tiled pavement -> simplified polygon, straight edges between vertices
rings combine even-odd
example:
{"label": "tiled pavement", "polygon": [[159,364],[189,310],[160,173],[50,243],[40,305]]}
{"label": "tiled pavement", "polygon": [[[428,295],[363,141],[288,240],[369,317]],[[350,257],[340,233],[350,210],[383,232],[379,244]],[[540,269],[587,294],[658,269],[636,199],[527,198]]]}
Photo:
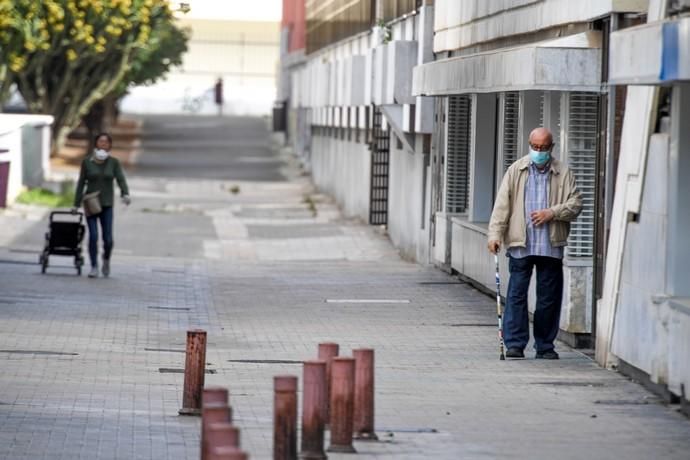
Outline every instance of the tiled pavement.
{"label": "tiled pavement", "polygon": [[[208,383],[228,386],[244,448],[257,460],[271,457],[272,375],[302,372],[298,360],[314,357],[319,341],[337,341],[344,353],[359,345],[376,348],[376,423],[381,442],[355,444],[359,455],[332,455],[328,458],[485,459],[502,458],[687,459],[690,451],[690,422],[634,383],[599,367],[579,352],[560,346],[561,361],[498,361],[493,301],[443,272],[402,261],[384,237],[373,228],[342,218],[332,202],[314,193],[305,179],[282,180],[251,171],[253,182],[196,177],[167,180],[144,168],[130,173],[135,203],[131,209],[117,209],[116,250],[111,279],[76,278],[70,269],[49,268],[49,274],[40,276],[32,249],[39,250],[45,225],[29,226],[24,215],[0,215],[4,235],[0,249],[0,459],[104,459],[195,458],[198,454],[198,419],[178,416],[183,375],[158,371],[183,367],[185,331],[192,326],[208,330]],[[267,150],[262,125],[252,124],[257,136],[239,143]],[[318,202],[316,217],[307,207],[305,195]],[[165,120],[148,128],[165,133]],[[264,360],[285,360],[286,364],[267,364]],[[228,191],[236,184],[241,188],[237,195]],[[177,129],[185,123],[168,119]]]}

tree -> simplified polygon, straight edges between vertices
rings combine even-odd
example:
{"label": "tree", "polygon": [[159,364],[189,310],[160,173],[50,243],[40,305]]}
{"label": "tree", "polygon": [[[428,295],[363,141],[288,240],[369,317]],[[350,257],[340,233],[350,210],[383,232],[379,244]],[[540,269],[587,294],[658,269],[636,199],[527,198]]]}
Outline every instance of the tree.
{"label": "tree", "polygon": [[130,70],[137,55],[147,48],[158,31],[172,26],[174,18],[166,0],[6,0],[0,0],[0,13],[8,11],[12,14],[0,16],[0,33],[2,49],[0,53],[0,72],[5,72],[0,91],[7,85],[8,78],[15,82],[31,112],[52,114],[55,119],[53,133],[54,149],[60,148],[70,130],[75,128],[95,103],[116,90]]}
{"label": "tree", "polygon": [[[128,70],[118,85],[102,99],[93,105],[87,115],[83,116],[83,121],[89,132],[89,138],[93,139],[97,133],[107,130],[115,121],[116,117],[117,105],[132,87],[154,84],[165,76],[171,68],[182,64],[182,56],[188,50],[189,31],[178,27],[173,22],[166,22],[156,29],[152,30],[150,38],[146,46],[138,48],[134,54]],[[89,145],[88,150],[93,146]]]}

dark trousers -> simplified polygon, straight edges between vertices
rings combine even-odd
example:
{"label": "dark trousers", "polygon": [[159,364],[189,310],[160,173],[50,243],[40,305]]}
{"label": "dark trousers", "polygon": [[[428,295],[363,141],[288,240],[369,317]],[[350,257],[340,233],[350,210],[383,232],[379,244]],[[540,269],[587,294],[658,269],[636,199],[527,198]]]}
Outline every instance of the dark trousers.
{"label": "dark trousers", "polygon": [[524,349],[527,345],[529,337],[528,293],[533,267],[537,269],[537,283],[536,287],[537,299],[533,320],[533,332],[536,350],[540,352],[554,349],[554,342],[559,330],[559,323],[562,299],[563,282],[562,259],[542,256],[528,256],[524,258],[517,258],[509,257],[509,266],[510,276],[503,320],[503,332],[505,347]]}
{"label": "dark trousers", "polygon": [[97,215],[89,216],[86,218],[89,231],[89,255],[92,268],[97,266],[98,242],[99,231],[98,230],[98,222],[100,221],[102,232],[104,251],[103,258],[109,260],[113,245],[113,207],[103,207],[102,212]]}

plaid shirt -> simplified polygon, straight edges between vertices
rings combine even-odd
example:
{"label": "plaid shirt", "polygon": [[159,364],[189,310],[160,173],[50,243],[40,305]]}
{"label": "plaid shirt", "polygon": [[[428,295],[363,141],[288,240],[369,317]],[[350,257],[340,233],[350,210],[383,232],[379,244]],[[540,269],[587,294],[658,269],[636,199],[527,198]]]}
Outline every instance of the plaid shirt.
{"label": "plaid shirt", "polygon": [[543,256],[563,259],[563,247],[552,247],[549,236],[549,222],[536,228],[532,223],[530,214],[535,211],[548,208],[549,196],[549,190],[550,168],[545,168],[544,172],[539,171],[534,163],[530,163],[529,170],[529,174],[525,189],[525,220],[527,224],[526,235],[526,247],[515,247],[509,248],[508,253],[512,258],[523,258],[529,256]]}

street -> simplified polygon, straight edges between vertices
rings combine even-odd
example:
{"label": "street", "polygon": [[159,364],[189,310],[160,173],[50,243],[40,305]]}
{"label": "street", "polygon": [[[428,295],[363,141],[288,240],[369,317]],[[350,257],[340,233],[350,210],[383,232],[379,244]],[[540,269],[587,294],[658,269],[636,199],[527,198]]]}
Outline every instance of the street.
{"label": "street", "polygon": [[227,386],[243,449],[254,459],[271,459],[273,375],[302,375],[301,360],[315,358],[318,342],[339,342],[342,356],[359,347],[374,347],[376,354],[376,428],[380,442],[354,442],[358,455],[329,454],[329,458],[462,459],[528,458],[533,459],[688,459],[690,421],[635,382],[597,365],[589,356],[558,343],[559,361],[536,360],[530,347],[525,360],[499,361],[494,300],[447,273],[403,260],[381,229],[343,216],[332,198],[318,192],[292,159],[273,147],[266,120],[259,118],[162,116],[145,118],[141,152],[128,174],[133,204],[115,209],[115,246],[110,279],[76,277],[69,258],[54,257],[45,276],[36,263],[47,224],[40,211],[0,215],[0,459],[195,459],[199,453],[199,418],[178,416],[182,398],[185,334],[190,327],[208,331],[206,384]]}

